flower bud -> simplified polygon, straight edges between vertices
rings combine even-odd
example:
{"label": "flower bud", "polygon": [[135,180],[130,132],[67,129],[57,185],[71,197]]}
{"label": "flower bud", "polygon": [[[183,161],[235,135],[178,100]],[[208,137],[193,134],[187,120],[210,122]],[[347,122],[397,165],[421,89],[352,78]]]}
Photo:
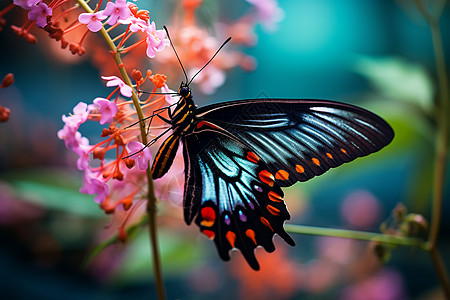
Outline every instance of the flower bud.
{"label": "flower bud", "polygon": [[0,104],[0,122],[7,122],[9,119],[10,113],[10,109],[5,107],[2,107]]}
{"label": "flower bud", "polygon": [[14,82],[14,75],[12,73],[8,73],[3,79],[2,84],[1,82],[0,88],[5,88],[13,84]]}

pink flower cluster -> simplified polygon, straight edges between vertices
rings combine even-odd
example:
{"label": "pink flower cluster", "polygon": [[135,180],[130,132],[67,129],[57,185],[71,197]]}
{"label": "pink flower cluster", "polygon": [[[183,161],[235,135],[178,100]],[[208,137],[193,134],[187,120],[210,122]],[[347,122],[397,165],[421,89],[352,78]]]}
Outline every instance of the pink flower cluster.
{"label": "pink flower cluster", "polygon": [[[139,120],[132,105],[132,101],[123,99],[132,97],[132,89],[116,76],[103,76],[102,79],[106,80],[106,87],[117,87],[107,98],[99,97],[95,98],[92,104],[81,102],[74,107],[73,114],[61,116],[65,126],[58,132],[58,138],[64,141],[67,148],[73,151],[78,156],[77,168],[83,172],[83,184],[79,192],[95,195],[94,199],[107,214],[114,214],[118,208],[122,216],[127,215],[118,229],[123,231],[131,213],[135,212],[135,202],[141,203],[146,200],[146,171],[152,159],[151,149],[140,142],[140,131],[139,126],[131,126]],[[107,128],[103,129],[101,137],[105,139],[95,145],[91,145],[88,138],[83,136],[79,130],[81,125],[89,120],[97,121],[102,125],[109,124]],[[175,174],[171,174],[170,178],[155,185],[157,189],[157,195],[162,195],[158,190],[158,186],[172,194],[178,195],[181,200],[180,191],[184,177],[182,172],[176,170]],[[149,99],[141,102],[144,113],[148,114],[161,107],[173,103],[172,97],[159,96],[153,101],[149,100],[156,95],[152,95]],[[159,74],[151,76],[150,70],[144,80],[138,70],[132,72],[141,84],[148,78],[155,84],[155,90],[160,87],[162,91],[170,90],[165,83],[165,76]],[[161,126],[155,123],[149,129],[149,134],[159,130]],[[115,93],[117,93],[115,100],[110,100]],[[166,103],[167,99],[172,103]]]}
{"label": "pink flower cluster", "polygon": [[26,10],[29,10],[28,17],[29,21],[35,21],[36,25],[42,28],[47,25],[47,16],[52,16],[52,9],[44,3],[39,0],[13,0],[13,4],[17,5]]}
{"label": "pink flower cluster", "polygon": [[164,30],[156,30],[156,26],[154,22],[150,22],[147,11],[138,11],[136,5],[125,0],[117,0],[114,2],[108,2],[104,10],[102,10],[92,13],[83,13],[78,16],[79,23],[86,24],[88,29],[93,32],[99,31],[104,25],[102,21],[108,18],[106,22],[109,26],[114,26],[118,24],[123,24],[128,25],[128,30],[133,33],[142,32],[146,34],[145,40],[147,44],[147,49],[146,53],[149,58],[154,58],[156,53],[161,51],[170,44],[168,39],[166,39],[166,34]]}

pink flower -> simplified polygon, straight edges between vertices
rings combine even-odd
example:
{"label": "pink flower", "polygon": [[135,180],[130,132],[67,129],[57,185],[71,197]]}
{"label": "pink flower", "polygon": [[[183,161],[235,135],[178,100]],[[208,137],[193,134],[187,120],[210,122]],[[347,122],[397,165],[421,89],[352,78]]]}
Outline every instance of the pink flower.
{"label": "pink flower", "polygon": [[148,162],[152,159],[152,155],[150,149],[151,148],[145,147],[145,149],[142,143],[135,141],[130,141],[127,145],[128,150],[131,155],[132,155],[131,158],[135,159],[136,162],[139,168],[139,169],[144,170],[148,168]]}
{"label": "pink flower", "polygon": [[84,173],[83,180],[83,185],[80,189],[80,192],[83,193],[92,195],[96,194],[97,195],[93,198],[95,202],[100,203],[105,199],[108,194],[109,190],[109,188],[107,184],[101,180],[99,180],[98,175],[91,171],[87,169]]}
{"label": "pink flower", "polygon": [[88,138],[80,136],[82,135],[80,134],[77,147],[73,147],[72,149],[79,157],[77,161],[77,168],[80,170],[87,170],[89,167],[89,154],[93,146],[89,145],[89,141]]}
{"label": "pink flower", "polygon": [[257,10],[258,18],[264,27],[268,30],[272,31],[276,29],[277,23],[281,21],[284,17],[284,12],[278,5],[277,0],[247,0],[250,4],[254,5]]}
{"label": "pink flower", "polygon": [[89,114],[88,106],[87,104],[83,102],[79,102],[73,109],[73,114],[72,114],[68,116],[63,115],[62,118],[63,122],[68,126],[74,129],[74,131],[78,130],[79,126],[84,123],[87,119]]}
{"label": "pink flower", "polygon": [[121,79],[115,76],[102,76],[101,78],[108,81],[106,84],[107,87],[118,86],[120,87],[120,91],[123,96],[127,97],[131,97],[132,95],[132,88],[124,83]]}
{"label": "pink flower", "polygon": [[129,8],[128,7],[126,0],[116,0],[116,3],[108,2],[103,13],[105,16],[109,16],[109,18],[107,22],[108,25],[115,25],[118,21],[119,20],[125,20],[131,16],[131,12]]}
{"label": "pink flower", "polygon": [[28,14],[28,19],[31,21],[35,21],[36,25],[42,28],[46,26],[47,22],[47,16],[51,16],[52,14],[52,9],[47,6],[46,4],[41,2],[42,3],[36,4],[38,5],[31,6],[30,11]]}
{"label": "pink flower", "polygon": [[111,123],[111,122],[113,118],[117,113],[118,112],[118,108],[115,102],[112,102],[107,99],[99,97],[98,97],[92,102],[94,103],[93,107],[95,107],[101,115],[101,117],[99,123],[102,125],[106,123]]}
{"label": "pink flower", "polygon": [[79,22],[83,24],[87,24],[88,29],[93,32],[98,32],[102,27],[102,22],[100,22],[108,17],[102,13],[104,11],[100,11],[96,13],[84,13],[80,14],[78,18]]}
{"label": "pink flower", "polygon": [[22,8],[28,10],[30,10],[32,6],[34,6],[40,1],[38,0],[13,0],[13,4],[14,4],[21,7]]}
{"label": "pink flower", "polygon": [[145,21],[139,18],[137,18],[132,15],[131,16],[124,20],[119,20],[118,23],[123,24],[130,24],[130,31],[135,32],[142,31],[143,33],[147,29],[148,25]]}
{"label": "pink flower", "polygon": [[169,40],[165,38],[167,33],[163,30],[156,30],[156,27],[154,22],[153,22],[146,28],[147,37],[146,42],[147,40],[147,49],[146,53],[149,58],[154,58],[156,53],[162,51],[165,47],[170,45],[170,44]]}

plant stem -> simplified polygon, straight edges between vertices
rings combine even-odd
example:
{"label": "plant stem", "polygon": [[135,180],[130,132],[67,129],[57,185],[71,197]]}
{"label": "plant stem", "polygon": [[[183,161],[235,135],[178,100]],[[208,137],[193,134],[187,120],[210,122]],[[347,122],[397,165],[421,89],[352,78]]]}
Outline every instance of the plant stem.
{"label": "plant stem", "polygon": [[[152,250],[153,268],[158,298],[160,300],[166,299],[161,266],[157,234],[156,211],[156,204],[157,200],[154,191],[154,187],[150,165],[149,165],[146,172],[148,185],[147,204],[147,211],[149,218],[148,224],[149,228],[150,241]],[[101,28],[100,32],[113,54],[113,57],[118,67],[124,82],[132,88],[132,100],[138,117],[140,121],[139,123],[142,141],[143,145],[147,144],[147,137],[145,124],[142,120],[145,118],[139,102],[139,99],[130,79],[125,69],[119,53],[113,41],[104,27]],[[81,7],[87,12],[92,13],[93,11],[84,0],[77,0]]]}
{"label": "plant stem", "polygon": [[436,155],[433,194],[433,206],[429,240],[433,247],[436,245],[441,217],[442,204],[445,185],[445,176],[447,159],[448,127],[447,118],[449,95],[447,81],[448,83],[445,61],[445,57],[443,51],[442,38],[438,22],[437,21],[429,22],[432,38],[436,64],[439,86],[439,102],[436,108],[437,130]]}
{"label": "plant stem", "polygon": [[413,238],[389,235],[385,234],[342,229],[338,229],[319,227],[299,225],[285,224],[284,227],[286,231],[291,233],[324,236],[345,238],[369,241],[379,242],[383,243],[396,245],[411,246],[419,248],[423,250],[428,250],[427,243],[422,240],[417,238]]}
{"label": "plant stem", "polygon": [[443,51],[442,38],[438,21],[429,22],[432,38],[436,64],[439,86],[439,101],[436,107],[437,131],[436,152],[434,178],[433,193],[432,214],[430,228],[429,240],[430,248],[429,253],[435,267],[445,295],[447,299],[450,299],[450,284],[446,269],[440,256],[437,247],[437,242],[441,220],[444,193],[445,189],[445,179],[447,160],[448,130],[448,106],[449,96],[447,83],[448,83],[445,61],[445,57]]}
{"label": "plant stem", "polygon": [[438,3],[433,3],[438,7],[433,14],[429,12],[421,0],[414,0],[417,6],[430,27],[438,80],[438,86],[439,96],[437,104],[435,107],[435,114],[437,126],[436,145],[436,154],[434,168],[434,179],[433,192],[432,211],[430,229],[428,241],[429,247],[428,251],[432,260],[445,295],[446,299],[450,299],[450,284],[448,275],[445,267],[437,248],[437,242],[441,220],[443,200],[445,187],[445,179],[447,160],[448,134],[448,123],[447,119],[449,108],[449,100],[448,79],[445,58],[442,41],[442,37],[439,24],[440,17],[446,2],[445,0]]}

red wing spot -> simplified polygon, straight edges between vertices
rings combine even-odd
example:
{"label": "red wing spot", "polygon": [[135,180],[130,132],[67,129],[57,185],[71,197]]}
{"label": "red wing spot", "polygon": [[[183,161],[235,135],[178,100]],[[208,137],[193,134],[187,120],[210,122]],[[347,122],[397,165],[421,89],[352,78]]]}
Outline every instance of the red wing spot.
{"label": "red wing spot", "polygon": [[246,234],[247,237],[251,239],[254,243],[256,246],[257,244],[255,234],[255,232],[251,229],[247,229],[245,234]]}
{"label": "red wing spot", "polygon": [[275,175],[275,178],[278,180],[288,180],[289,178],[289,173],[287,171],[283,170],[279,170]]}
{"label": "red wing spot", "polygon": [[247,154],[247,159],[252,162],[254,163],[258,163],[258,162],[260,158],[253,152],[250,152],[250,150]]}
{"label": "red wing spot", "polygon": [[210,230],[203,230],[202,233],[206,235],[210,240],[213,240],[215,236],[215,232],[214,232]]}
{"label": "red wing spot", "polygon": [[274,176],[270,172],[266,170],[262,170],[259,174],[259,177],[263,182],[272,187],[274,184]]}
{"label": "red wing spot", "polygon": [[296,165],[296,171],[299,173],[304,173],[304,171],[305,171],[303,166],[299,165]]}
{"label": "red wing spot", "polygon": [[273,215],[278,216],[280,215],[280,210],[271,205],[267,205],[266,207],[269,212]]}
{"label": "red wing spot", "polygon": [[197,127],[198,129],[204,126],[209,127],[215,129],[221,129],[212,123],[205,121],[201,121],[197,123]]}
{"label": "red wing spot", "polygon": [[271,225],[267,219],[263,217],[260,218],[260,219],[263,224],[269,228],[274,232],[274,231]]}
{"label": "red wing spot", "polygon": [[234,232],[230,231],[229,230],[226,234],[226,237],[230,244],[233,249],[235,246],[236,234]]}
{"label": "red wing spot", "polygon": [[204,226],[211,227],[214,223],[216,218],[216,214],[213,208],[209,207],[205,207],[201,209],[201,215],[203,220],[202,220],[200,224]]}
{"label": "red wing spot", "polygon": [[268,196],[271,201],[276,202],[282,202],[283,200],[283,198],[279,195],[273,191],[269,191]]}
{"label": "red wing spot", "polygon": [[333,157],[331,153],[326,153],[327,157],[331,159],[333,159]]}
{"label": "red wing spot", "polygon": [[343,152],[345,154],[347,154],[347,151],[345,149],[342,148],[340,149],[342,153]]}
{"label": "red wing spot", "polygon": [[315,165],[320,166],[320,163],[318,159],[316,158],[312,158],[312,161]]}

